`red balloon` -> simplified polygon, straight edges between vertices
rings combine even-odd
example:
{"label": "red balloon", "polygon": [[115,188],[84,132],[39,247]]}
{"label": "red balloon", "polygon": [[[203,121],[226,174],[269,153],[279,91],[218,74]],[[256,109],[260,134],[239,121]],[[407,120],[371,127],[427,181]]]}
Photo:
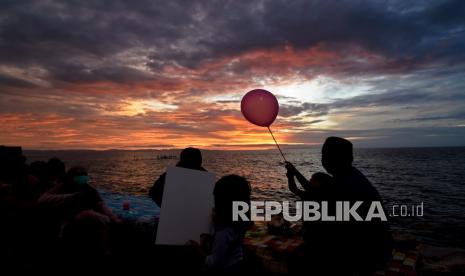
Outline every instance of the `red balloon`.
{"label": "red balloon", "polygon": [[266,90],[260,89],[250,90],[242,99],[241,104],[241,111],[245,118],[250,122],[256,125],[263,127],[269,127],[273,123],[277,116],[279,111],[279,105],[277,100],[275,96],[270,92]]}

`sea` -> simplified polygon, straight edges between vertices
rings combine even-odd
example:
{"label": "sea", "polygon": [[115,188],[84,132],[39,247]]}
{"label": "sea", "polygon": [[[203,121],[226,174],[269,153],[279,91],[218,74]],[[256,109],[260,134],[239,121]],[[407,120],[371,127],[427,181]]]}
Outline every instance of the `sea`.
{"label": "sea", "polygon": [[[433,245],[460,248],[465,248],[465,147],[437,147],[433,148],[364,148],[354,149],[354,164],[372,183],[378,190],[383,199],[388,215],[392,213],[391,209],[406,205],[411,216],[390,216],[391,229],[396,232],[414,236],[421,242]],[[147,195],[149,189],[157,177],[165,171],[168,166],[175,166],[180,150],[108,150],[102,151],[84,150],[36,151],[24,151],[29,162],[57,157],[62,159],[68,167],[83,166],[89,170],[92,186],[112,192],[135,195]],[[229,174],[238,174],[250,181],[252,188],[252,199],[259,200],[295,201],[299,200],[288,190],[283,160],[276,149],[240,151],[202,150],[203,158],[203,165],[207,170],[216,174],[217,178]],[[321,149],[316,147],[300,149],[285,149],[286,160],[292,162],[307,178],[316,172],[324,172],[321,162]],[[422,203],[423,209],[422,215],[417,209]],[[400,210],[396,209],[396,214],[400,215]]]}

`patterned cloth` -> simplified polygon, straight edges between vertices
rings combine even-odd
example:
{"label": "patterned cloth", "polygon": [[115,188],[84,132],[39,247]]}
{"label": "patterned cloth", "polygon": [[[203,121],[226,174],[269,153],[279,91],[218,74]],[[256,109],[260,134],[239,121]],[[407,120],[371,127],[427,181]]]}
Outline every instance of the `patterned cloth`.
{"label": "patterned cloth", "polygon": [[389,262],[385,271],[379,271],[374,274],[377,276],[385,275],[388,276],[417,276],[416,267],[417,261],[419,257],[419,252],[417,248],[409,250],[405,249],[393,249],[393,253],[392,258]]}
{"label": "patterned cloth", "polygon": [[[266,224],[262,222],[258,222],[247,232],[244,240],[244,244],[246,248],[255,253],[260,260],[263,268],[269,272],[277,274],[284,274],[288,273],[288,265],[290,256],[295,253],[298,247],[303,244],[303,239],[299,233],[301,228],[300,224],[295,224],[291,226],[291,231],[286,235],[278,236],[270,234],[267,229]],[[388,263],[385,270],[376,272],[374,275],[413,276],[417,275],[416,267],[419,257],[419,250],[415,247],[413,248],[395,248],[392,252],[392,258]]]}
{"label": "patterned cloth", "polygon": [[244,246],[248,249],[256,254],[260,259],[262,267],[269,272],[281,274],[285,274],[288,272],[288,268],[287,264],[290,256],[296,251],[299,246],[303,244],[303,240],[300,234],[300,225],[296,224],[291,227],[291,229],[287,235],[278,236],[269,234],[265,223],[261,222],[256,222],[254,226],[247,232],[244,241]]}

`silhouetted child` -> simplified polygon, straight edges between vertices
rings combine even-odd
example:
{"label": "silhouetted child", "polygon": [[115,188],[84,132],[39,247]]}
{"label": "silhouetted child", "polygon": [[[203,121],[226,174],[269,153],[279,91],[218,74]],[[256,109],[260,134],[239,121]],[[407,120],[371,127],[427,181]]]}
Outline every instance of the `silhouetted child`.
{"label": "silhouetted child", "polygon": [[233,201],[243,201],[250,205],[250,196],[251,190],[249,182],[244,178],[237,175],[226,175],[216,182],[214,190],[214,204],[213,221],[215,229],[214,235],[208,239],[203,236],[201,239],[201,246],[194,242],[190,241],[190,245],[197,245],[200,254],[205,255],[205,265],[208,272],[227,274],[235,274],[244,270],[244,255],[243,240],[246,232],[251,223],[243,221],[233,221],[232,209],[233,205]]}
{"label": "silhouetted child", "polygon": [[243,239],[247,230],[251,222],[237,221],[233,221],[233,201],[241,201],[250,204],[250,196],[251,190],[249,182],[244,178],[237,175],[229,175],[223,177],[216,182],[214,190],[214,200],[215,208],[214,217],[215,230],[211,252],[206,259],[207,268],[232,271],[239,270],[244,259],[243,243]]}
{"label": "silhouetted child", "polygon": [[[288,169],[288,173],[286,174],[288,178],[288,183],[290,191],[296,195],[302,200],[307,200],[311,199],[315,200],[319,199],[319,195],[321,194],[323,189],[329,189],[332,181],[332,177],[325,173],[320,172],[314,173],[308,181],[292,166],[289,162],[286,166]],[[304,190],[298,188],[295,181],[295,177],[298,179]]]}

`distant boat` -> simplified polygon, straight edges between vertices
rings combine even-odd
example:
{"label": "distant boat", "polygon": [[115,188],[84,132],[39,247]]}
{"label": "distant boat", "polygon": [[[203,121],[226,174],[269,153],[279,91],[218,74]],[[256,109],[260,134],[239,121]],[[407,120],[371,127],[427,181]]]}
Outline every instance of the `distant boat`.
{"label": "distant boat", "polygon": [[155,159],[160,160],[164,160],[175,159],[178,157],[175,155],[157,155],[157,158]]}

